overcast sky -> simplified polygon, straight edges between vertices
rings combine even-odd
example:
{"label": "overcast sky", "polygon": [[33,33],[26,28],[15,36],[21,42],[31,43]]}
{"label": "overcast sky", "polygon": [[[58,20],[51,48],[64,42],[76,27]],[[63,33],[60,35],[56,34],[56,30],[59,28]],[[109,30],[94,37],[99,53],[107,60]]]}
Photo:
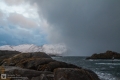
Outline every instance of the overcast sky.
{"label": "overcast sky", "polygon": [[111,50],[115,51],[120,52],[120,42],[119,44],[120,38],[120,0],[18,0],[1,0],[0,3],[0,38],[0,45],[11,44],[9,45],[14,45],[26,43],[40,45],[48,43],[50,44],[57,43],[64,43],[66,44],[68,49],[69,49],[69,55],[90,55],[94,53],[97,53],[104,52],[107,50]]}

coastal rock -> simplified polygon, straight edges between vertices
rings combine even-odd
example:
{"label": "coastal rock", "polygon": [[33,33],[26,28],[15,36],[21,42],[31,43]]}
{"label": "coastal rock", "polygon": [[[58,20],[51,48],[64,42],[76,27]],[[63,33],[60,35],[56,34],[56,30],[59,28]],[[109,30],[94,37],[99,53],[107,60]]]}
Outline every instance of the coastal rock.
{"label": "coastal rock", "polygon": [[[2,68],[5,68],[5,72],[4,73],[8,75],[10,76],[8,77],[18,77],[22,79],[23,80],[44,80],[46,78],[49,80],[49,78],[53,78],[54,77],[52,72],[46,71],[39,71],[27,69],[23,69],[18,67],[7,66]],[[48,76],[51,75],[53,76]],[[12,80],[14,80],[13,78]],[[44,76],[43,77],[43,75],[44,75]]]}
{"label": "coastal rock", "polygon": [[39,65],[48,64],[50,62],[56,61],[50,58],[30,58],[25,60],[23,61],[21,61],[17,64],[15,65],[23,68],[24,68],[37,70]]}
{"label": "coastal rock", "polygon": [[9,66],[5,66],[3,67],[5,71],[4,70],[4,74],[5,74],[9,75],[7,76],[12,78],[9,79],[12,80],[10,79],[14,80],[14,77],[24,80],[100,80],[96,74],[92,71],[90,70],[84,69],[80,68],[82,69],[74,68],[57,68],[53,71],[55,72],[45,71],[41,71],[26,69],[21,68],[17,67]]}
{"label": "coastal rock", "polygon": [[40,76],[34,77],[30,80],[54,80],[54,75],[53,74],[49,74],[45,75],[46,74],[41,74]]}
{"label": "coastal rock", "polygon": [[[3,60],[2,67],[3,65],[5,69],[1,70],[1,72],[6,71],[3,73],[7,74],[16,75],[12,77],[20,76],[22,80],[99,80],[98,76],[92,71],[90,70],[84,69],[75,65],[59,61],[54,60],[48,55],[42,52],[36,52],[34,53],[23,53],[17,54],[13,56],[7,58]],[[14,80],[13,78],[12,80]]]}
{"label": "coastal rock", "polygon": [[7,59],[15,55],[21,53],[17,51],[10,51],[4,50],[0,50],[0,65],[3,64],[3,60]]}
{"label": "coastal rock", "polygon": [[8,66],[14,66],[20,62],[27,61],[25,60],[32,58],[30,59],[35,58],[52,58],[43,52],[35,52],[33,53],[22,53],[15,55],[14,56],[7,59],[4,59],[3,64],[3,65]]}
{"label": "coastal rock", "polygon": [[53,61],[55,62],[51,62],[47,64],[41,65],[39,65],[38,70],[41,71],[52,71],[53,73],[54,69],[59,68],[76,68],[80,69],[82,67],[78,67],[72,64],[70,64],[63,62],[57,61]]}
{"label": "coastal rock", "polygon": [[100,80],[97,75],[93,72],[89,70],[83,69],[69,68],[58,68],[54,70],[54,80]]}
{"label": "coastal rock", "polygon": [[120,59],[120,53],[115,52],[111,51],[107,50],[109,51],[107,51],[104,53],[96,54],[96,53],[91,56],[92,57],[88,57],[85,59],[112,59],[113,56],[115,60],[116,59]]}

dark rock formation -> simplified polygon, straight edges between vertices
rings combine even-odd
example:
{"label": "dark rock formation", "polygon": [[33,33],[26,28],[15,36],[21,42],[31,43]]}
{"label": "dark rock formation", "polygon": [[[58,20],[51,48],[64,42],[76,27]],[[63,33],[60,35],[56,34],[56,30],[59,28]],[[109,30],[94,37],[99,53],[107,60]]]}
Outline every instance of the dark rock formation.
{"label": "dark rock formation", "polygon": [[85,58],[88,59],[112,59],[113,56],[115,60],[116,59],[120,59],[120,53],[115,52],[111,51],[106,51],[105,53],[95,54],[94,54],[90,57]]}
{"label": "dark rock formation", "polygon": [[[84,69],[75,65],[66,63],[64,62],[54,60],[49,56],[46,54],[42,52],[36,52],[32,53],[22,53],[11,56],[11,58],[9,55],[8,60],[6,57],[3,61],[2,66],[4,66],[5,70],[5,73],[8,74],[16,75],[22,78],[22,80],[99,80],[98,76],[92,71],[90,70]],[[1,71],[0,72],[3,73],[4,69]],[[15,77],[16,77],[16,76],[12,76]],[[12,80],[14,80],[13,78]]]}
{"label": "dark rock formation", "polygon": [[54,74],[54,80],[100,80],[96,74],[93,74],[95,73],[89,70],[83,69],[69,68],[70,69],[66,68],[57,68],[59,69],[55,69]]}
{"label": "dark rock formation", "polygon": [[55,72],[45,71],[41,71],[26,69],[21,68],[17,67],[10,66],[9,66],[2,67],[6,70],[5,71],[4,73],[8,75],[8,77],[13,77],[10,79],[14,80],[14,77],[16,77],[20,79],[21,80],[100,80],[98,77],[93,71],[84,69],[80,68],[82,69],[74,68],[57,68],[53,71]]}
{"label": "dark rock formation", "polygon": [[6,66],[16,66],[27,69],[31,69],[41,71],[52,71],[52,73],[54,69],[59,68],[81,68],[79,67],[78,67],[72,64],[69,64],[67,63],[54,60],[47,55],[48,54],[42,53],[20,53],[22,54],[18,54],[8,59],[5,59],[3,65]]}

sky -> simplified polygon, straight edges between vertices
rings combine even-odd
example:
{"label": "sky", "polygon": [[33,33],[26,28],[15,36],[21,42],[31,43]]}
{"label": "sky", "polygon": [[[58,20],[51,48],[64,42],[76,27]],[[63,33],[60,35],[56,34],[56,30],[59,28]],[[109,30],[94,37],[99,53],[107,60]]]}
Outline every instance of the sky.
{"label": "sky", "polygon": [[44,25],[44,24],[39,17],[37,5],[38,4],[34,3],[32,5],[26,0],[0,0],[0,45],[11,45],[28,44],[33,44],[42,45],[47,43],[46,36],[47,36],[44,31],[43,31],[41,26]]}
{"label": "sky", "polygon": [[68,55],[90,55],[94,53],[106,52],[104,51],[109,50],[120,52],[120,48],[119,50],[120,44],[119,42],[120,40],[120,0],[18,0],[20,1],[14,0],[1,0],[0,3],[0,38],[0,45],[4,45],[7,44],[11,45],[26,44],[34,44],[39,45],[48,44],[65,43],[69,51]]}

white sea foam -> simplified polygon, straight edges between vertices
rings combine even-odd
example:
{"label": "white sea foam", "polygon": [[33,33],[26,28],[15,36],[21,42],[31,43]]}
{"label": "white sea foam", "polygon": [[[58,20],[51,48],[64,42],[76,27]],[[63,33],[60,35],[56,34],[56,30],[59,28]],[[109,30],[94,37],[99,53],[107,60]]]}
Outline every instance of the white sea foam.
{"label": "white sea foam", "polygon": [[120,63],[96,63],[94,64],[106,65],[120,65]]}
{"label": "white sea foam", "polygon": [[101,80],[120,80],[120,79],[117,78],[110,74],[106,73],[99,72],[95,72],[99,77]]}
{"label": "white sea foam", "polygon": [[[89,61],[112,61],[111,59],[89,59]],[[114,59],[113,61],[120,61],[120,59]]]}
{"label": "white sea foam", "polygon": [[110,68],[114,68],[116,67],[110,66],[108,67]]}

